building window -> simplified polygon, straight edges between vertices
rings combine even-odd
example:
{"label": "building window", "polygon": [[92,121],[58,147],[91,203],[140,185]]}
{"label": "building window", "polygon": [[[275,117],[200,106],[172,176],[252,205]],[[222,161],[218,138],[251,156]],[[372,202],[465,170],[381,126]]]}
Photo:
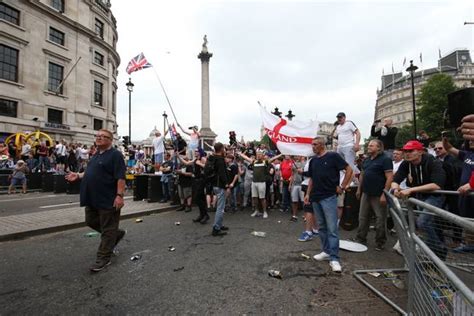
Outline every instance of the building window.
{"label": "building window", "polygon": [[0,3],[0,19],[2,19],[9,22],[14,24],[19,25],[19,18],[20,12],[17,10],[3,3]]}
{"label": "building window", "polygon": [[100,106],[102,106],[103,90],[103,85],[101,82],[95,81],[94,82],[94,104]]}
{"label": "building window", "polygon": [[103,66],[104,64],[104,56],[101,54],[97,52],[94,52],[94,63],[98,64]]}
{"label": "building window", "polygon": [[59,124],[63,124],[63,111],[49,108],[51,109],[48,109],[48,122],[51,123]]}
{"label": "building window", "polygon": [[58,88],[61,83],[63,79],[63,77],[64,67],[53,63],[49,62],[48,83],[48,91],[55,92],[62,94],[63,92],[63,86],[61,86],[58,90]]}
{"label": "building window", "polygon": [[98,119],[94,119],[93,126],[94,130],[99,130],[103,128],[103,121]]}
{"label": "building window", "polygon": [[18,50],[4,45],[0,44],[0,79],[18,82]]}
{"label": "building window", "polygon": [[116,94],[115,90],[112,90],[112,113],[115,113],[116,111]]}
{"label": "building window", "polygon": [[116,48],[116,43],[117,41],[115,36],[113,36],[112,44],[114,45],[112,45],[115,50]]}
{"label": "building window", "polygon": [[51,0],[51,6],[57,10],[62,13],[64,12],[64,0]]}
{"label": "building window", "polygon": [[95,33],[103,39],[104,37],[104,23],[97,19],[95,19]]}
{"label": "building window", "polygon": [[49,36],[49,40],[60,45],[64,46],[65,42],[65,33],[62,32],[52,27],[50,27]]}
{"label": "building window", "polygon": [[18,102],[10,100],[2,99],[0,99],[0,115],[3,116],[13,117],[17,117],[17,110]]}

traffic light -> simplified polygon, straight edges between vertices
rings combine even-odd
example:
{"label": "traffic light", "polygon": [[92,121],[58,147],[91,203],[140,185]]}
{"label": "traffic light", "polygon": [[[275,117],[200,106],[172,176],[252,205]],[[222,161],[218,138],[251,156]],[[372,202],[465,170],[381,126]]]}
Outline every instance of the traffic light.
{"label": "traffic light", "polygon": [[130,137],[126,136],[121,137],[123,138],[123,141],[122,142],[124,147],[127,149],[129,144],[129,138]]}

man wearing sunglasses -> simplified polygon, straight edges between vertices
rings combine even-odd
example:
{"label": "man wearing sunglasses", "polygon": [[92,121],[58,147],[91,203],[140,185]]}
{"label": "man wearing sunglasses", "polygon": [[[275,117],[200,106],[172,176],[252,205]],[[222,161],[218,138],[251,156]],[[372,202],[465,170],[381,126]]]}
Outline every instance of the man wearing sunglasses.
{"label": "man wearing sunglasses", "polygon": [[[444,202],[443,196],[438,194],[431,194],[430,192],[444,188],[446,180],[446,174],[442,166],[441,161],[437,160],[432,156],[424,152],[424,148],[422,143],[415,140],[411,140],[406,143],[402,149],[405,155],[405,161],[403,161],[395,175],[391,186],[391,190],[394,195],[399,198],[407,198],[411,196],[423,201],[428,204],[441,208]],[[418,217],[416,221],[417,227],[425,233],[427,238],[425,243],[441,258],[445,258],[447,251],[443,241],[439,237],[435,228],[435,223],[434,216],[430,214],[428,210],[422,209],[422,213]],[[399,185],[406,179],[407,189],[402,190]]]}
{"label": "man wearing sunglasses", "polygon": [[82,178],[80,196],[80,205],[85,206],[86,224],[93,229],[101,233],[101,242],[98,249],[96,262],[89,268],[93,272],[98,272],[102,270],[111,263],[111,258],[114,248],[125,235],[125,231],[119,229],[120,211],[124,205],[125,175],[126,168],[123,156],[120,152],[112,146],[113,138],[113,133],[105,129],[100,129],[95,137],[95,142],[97,146],[97,152],[91,158],[84,173],[69,173],[66,177],[67,180],[72,182]]}

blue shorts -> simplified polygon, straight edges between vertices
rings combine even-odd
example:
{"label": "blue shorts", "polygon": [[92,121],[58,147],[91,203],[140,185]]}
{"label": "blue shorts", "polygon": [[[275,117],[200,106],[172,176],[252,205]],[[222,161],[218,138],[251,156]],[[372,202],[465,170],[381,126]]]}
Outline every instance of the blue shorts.
{"label": "blue shorts", "polygon": [[130,167],[134,167],[135,165],[135,160],[133,159],[129,159],[128,162],[127,166]]}
{"label": "blue shorts", "polygon": [[162,164],[164,159],[164,153],[156,153],[158,154],[154,154],[154,158],[155,164]]}
{"label": "blue shorts", "polygon": [[26,184],[26,178],[12,178],[11,181],[11,185],[15,186],[19,185],[23,185]]}

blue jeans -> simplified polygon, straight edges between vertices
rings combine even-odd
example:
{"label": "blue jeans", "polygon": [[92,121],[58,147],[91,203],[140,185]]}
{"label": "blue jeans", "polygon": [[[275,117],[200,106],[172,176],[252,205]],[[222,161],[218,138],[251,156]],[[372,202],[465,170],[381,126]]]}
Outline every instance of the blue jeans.
{"label": "blue jeans", "polygon": [[[442,232],[437,231],[437,226],[435,222],[435,216],[430,214],[420,214],[416,220],[416,224],[419,229],[423,231],[426,236],[426,243],[429,248],[436,254],[440,257],[445,256],[446,247],[444,244],[443,236]],[[439,196],[432,195],[419,199],[426,203],[439,208],[443,207],[444,200],[444,196]],[[426,209],[421,209],[421,211],[428,212],[430,211]]]}
{"label": "blue jeans", "polygon": [[163,200],[167,200],[166,201],[170,200],[170,184],[171,183],[167,182],[171,180],[167,180],[166,182],[162,182],[162,186]]}
{"label": "blue jeans", "polygon": [[238,195],[240,191],[240,183],[238,182],[236,182],[235,186],[232,188],[231,193],[229,197],[229,205],[232,209],[236,209],[237,207],[237,203]]}
{"label": "blue jeans", "polygon": [[290,200],[291,198],[289,190],[289,183],[287,183],[286,181],[282,183],[282,198],[281,209],[286,210],[288,210],[290,206]]}
{"label": "blue jeans", "polygon": [[339,261],[339,236],[337,222],[337,195],[332,196],[324,199],[317,202],[312,202],[313,211],[317,218],[319,226],[319,235],[321,240],[322,246],[324,252],[330,255],[330,261]]}
{"label": "blue jeans", "polygon": [[213,228],[216,230],[220,230],[222,226],[224,213],[225,205],[225,189],[217,187],[213,187],[213,191],[215,196],[216,196],[217,201],[216,202],[216,210],[214,223]]}

